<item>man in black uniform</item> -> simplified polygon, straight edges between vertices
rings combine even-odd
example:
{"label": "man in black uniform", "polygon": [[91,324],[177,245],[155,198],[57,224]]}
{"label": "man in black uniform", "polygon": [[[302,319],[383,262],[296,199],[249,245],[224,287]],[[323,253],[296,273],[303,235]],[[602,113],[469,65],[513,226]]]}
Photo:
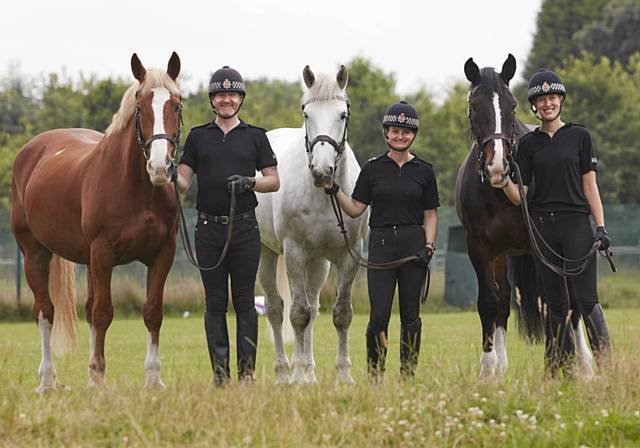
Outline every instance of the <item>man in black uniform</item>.
{"label": "man in black uniform", "polygon": [[[206,295],[205,328],[208,347],[216,385],[223,385],[229,381],[229,342],[226,317],[228,298],[228,280],[231,276],[232,299],[237,321],[237,347],[238,379],[251,382],[255,366],[258,326],[254,300],[254,288],[260,254],[260,236],[254,211],[257,201],[254,191],[265,193],[279,189],[279,179],[276,167],[277,163],[264,130],[243,122],[237,115],[245,97],[245,85],[241,74],[226,65],[212,74],[208,90],[210,102],[216,115],[215,120],[192,129],[187,138],[178,171],[177,183],[180,191],[184,192],[190,186],[193,174],[197,174],[198,188],[197,200],[198,218],[195,241],[198,263],[205,268],[215,265],[225,244],[230,210],[230,187],[234,182],[237,201],[232,235],[226,258],[217,269],[200,271]],[[256,171],[261,171],[263,178],[254,178]]]}
{"label": "man in black uniform", "polygon": [[[562,105],[566,97],[566,89],[560,78],[551,70],[541,69],[530,78],[528,95],[532,111],[542,123],[540,127],[520,139],[517,159],[526,193],[531,182],[535,181],[533,196],[528,199],[532,216],[536,226],[549,246],[565,258],[576,259],[588,253],[594,241],[599,241],[601,250],[609,249],[610,241],[604,226],[603,208],[596,181],[597,159],[589,131],[580,125],[563,122],[560,116]],[[569,320],[569,297],[565,278],[553,272],[538,261],[538,267],[548,306],[545,360],[548,374],[555,375],[560,367],[570,374],[572,361],[575,354],[575,335]],[[608,330],[597,295],[597,272],[595,253],[586,271],[570,280],[583,316],[592,348],[599,364],[610,353],[610,342]],[[510,179],[504,189],[506,196],[516,204],[520,204],[520,197],[516,186]],[[547,259],[556,260],[540,241],[538,245]],[[597,229],[594,236],[589,219],[590,213],[593,217]]]}
{"label": "man in black uniform", "polygon": [[388,327],[395,290],[398,284],[401,325],[401,373],[405,376],[413,376],[417,365],[421,336],[421,320],[419,314],[420,297],[428,265],[434,251],[437,231],[437,209],[439,201],[435,174],[432,165],[408,151],[419,130],[419,119],[416,110],[405,101],[390,105],[383,118],[383,131],[389,150],[382,155],[371,159],[364,166],[359,176],[351,198],[342,193],[336,184],[327,192],[334,192],[341,207],[350,217],[356,217],[363,213],[367,206],[371,205],[369,248],[369,262],[374,263],[384,263],[415,254],[419,255],[419,259],[396,268],[383,270],[367,269],[368,287],[371,310],[366,333],[367,353],[369,372],[377,379],[381,378],[385,363]]}

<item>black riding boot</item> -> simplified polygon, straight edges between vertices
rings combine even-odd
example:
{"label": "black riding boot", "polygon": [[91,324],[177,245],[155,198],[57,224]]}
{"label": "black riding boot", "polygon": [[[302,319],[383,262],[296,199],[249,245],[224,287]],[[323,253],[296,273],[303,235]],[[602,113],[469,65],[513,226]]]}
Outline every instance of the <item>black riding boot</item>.
{"label": "black riding boot", "polygon": [[414,377],[420,351],[421,337],[421,330],[422,326],[420,316],[417,319],[407,324],[402,326],[401,331],[400,359],[401,361],[401,375],[405,377]]}
{"label": "black riding boot", "polygon": [[230,380],[229,359],[229,343],[226,314],[215,314],[205,311],[205,330],[210,358],[214,376],[214,381],[217,386],[223,386]]}
{"label": "black riding boot", "polygon": [[256,353],[258,337],[258,317],[255,308],[251,308],[250,310],[236,314],[237,326],[236,338],[237,350],[238,380],[253,383],[253,374],[255,370]]}
{"label": "black riding boot", "polygon": [[603,367],[603,363],[610,358],[611,350],[610,339],[607,325],[600,304],[596,304],[591,313],[588,315],[583,316],[591,348],[599,367]]}
{"label": "black riding boot", "polygon": [[386,331],[382,330],[378,331],[372,329],[370,324],[368,324],[366,334],[367,356],[368,371],[372,378],[377,379],[381,379],[385,369],[385,363],[387,351],[387,344]]}
{"label": "black riding boot", "polygon": [[550,377],[556,377],[560,369],[566,377],[572,377],[574,373],[575,355],[575,334],[569,318],[564,318],[557,316],[549,310],[547,318],[546,331],[545,370]]}

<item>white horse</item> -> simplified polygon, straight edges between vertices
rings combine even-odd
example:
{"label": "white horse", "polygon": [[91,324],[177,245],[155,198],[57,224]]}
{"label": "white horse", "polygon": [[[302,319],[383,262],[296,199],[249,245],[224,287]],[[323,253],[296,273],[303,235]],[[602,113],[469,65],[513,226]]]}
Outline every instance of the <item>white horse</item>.
{"label": "white horse", "polygon": [[[361,168],[346,140],[349,112],[349,104],[345,89],[348,79],[347,69],[342,65],[335,78],[325,75],[315,77],[308,65],[302,73],[307,89],[302,98],[304,125],[300,128],[277,129],[266,133],[277,157],[281,186],[278,192],[258,196],[259,204],[256,211],[261,234],[262,246],[258,275],[266,297],[266,312],[272,327],[276,354],[275,369],[278,383],[316,383],[313,350],[313,325],[319,311],[319,293],[329,273],[330,262],[337,266],[337,296],[333,311],[333,322],[338,335],[338,350],[336,361],[338,380],[343,383],[355,383],[350,373],[351,363],[349,355],[348,332],[352,320],[351,287],[359,267],[349,255],[332,210],[329,197],[324,192],[322,187],[334,179],[344,192],[351,194]],[[295,347],[292,360],[293,370],[290,377],[290,365],[285,351],[282,333],[283,313],[285,306],[280,293],[285,285],[276,280],[278,256],[283,254],[292,298],[290,317],[295,336]],[[362,243],[367,231],[367,214],[355,219],[345,218],[349,246],[358,254],[362,254]]]}

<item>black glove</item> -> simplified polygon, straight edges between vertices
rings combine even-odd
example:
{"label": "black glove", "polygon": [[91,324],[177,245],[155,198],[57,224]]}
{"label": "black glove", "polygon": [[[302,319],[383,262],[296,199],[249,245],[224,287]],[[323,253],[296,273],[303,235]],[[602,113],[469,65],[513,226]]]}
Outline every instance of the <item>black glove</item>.
{"label": "black glove", "polygon": [[231,191],[231,186],[233,182],[235,185],[235,190],[236,194],[240,194],[255,187],[255,177],[250,177],[238,175],[233,175],[227,178],[227,186],[229,191]]}
{"label": "black glove", "polygon": [[594,237],[595,241],[600,241],[600,245],[597,250],[605,250],[609,249],[611,241],[606,230],[604,226],[599,226],[596,228],[596,232]]}
{"label": "black glove", "polygon": [[421,267],[426,269],[428,267],[433,255],[434,251],[429,247],[424,247],[418,251],[415,255],[417,257],[414,262]]}
{"label": "black glove", "polygon": [[324,187],[324,190],[327,195],[336,195],[340,188],[338,184],[334,182],[333,182],[331,186],[329,187]]}

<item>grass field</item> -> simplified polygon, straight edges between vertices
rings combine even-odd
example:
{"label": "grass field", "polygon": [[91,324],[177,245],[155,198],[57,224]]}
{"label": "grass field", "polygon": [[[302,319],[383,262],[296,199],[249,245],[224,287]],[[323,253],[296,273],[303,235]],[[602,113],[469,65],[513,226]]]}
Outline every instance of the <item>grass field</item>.
{"label": "grass field", "polygon": [[508,343],[510,365],[503,383],[480,383],[476,381],[480,351],[480,326],[476,313],[424,314],[423,351],[415,383],[400,381],[398,354],[399,317],[393,315],[387,374],[383,385],[369,384],[365,369],[364,333],[367,317],[356,315],[351,332],[353,371],[357,386],[336,385],[334,365],[336,337],[329,314],[322,314],[317,322],[315,338],[319,385],[299,387],[273,385],[273,353],[262,317],[257,382],[250,386],[234,384],[223,390],[212,387],[201,316],[165,319],[161,336],[162,374],[167,390],[143,390],[144,376],[142,366],[146,348],[146,331],[141,319],[114,320],[107,337],[107,389],[86,390],[88,345],[86,326],[81,324],[82,345],[76,353],[57,359],[58,379],[70,389],[40,396],[32,392],[38,383],[36,373],[40,357],[39,335],[35,324],[0,323],[0,446],[294,446],[515,446],[640,446],[640,310],[607,310],[614,345],[615,363],[611,373],[591,381],[543,381],[542,347],[524,344],[512,330]]}

